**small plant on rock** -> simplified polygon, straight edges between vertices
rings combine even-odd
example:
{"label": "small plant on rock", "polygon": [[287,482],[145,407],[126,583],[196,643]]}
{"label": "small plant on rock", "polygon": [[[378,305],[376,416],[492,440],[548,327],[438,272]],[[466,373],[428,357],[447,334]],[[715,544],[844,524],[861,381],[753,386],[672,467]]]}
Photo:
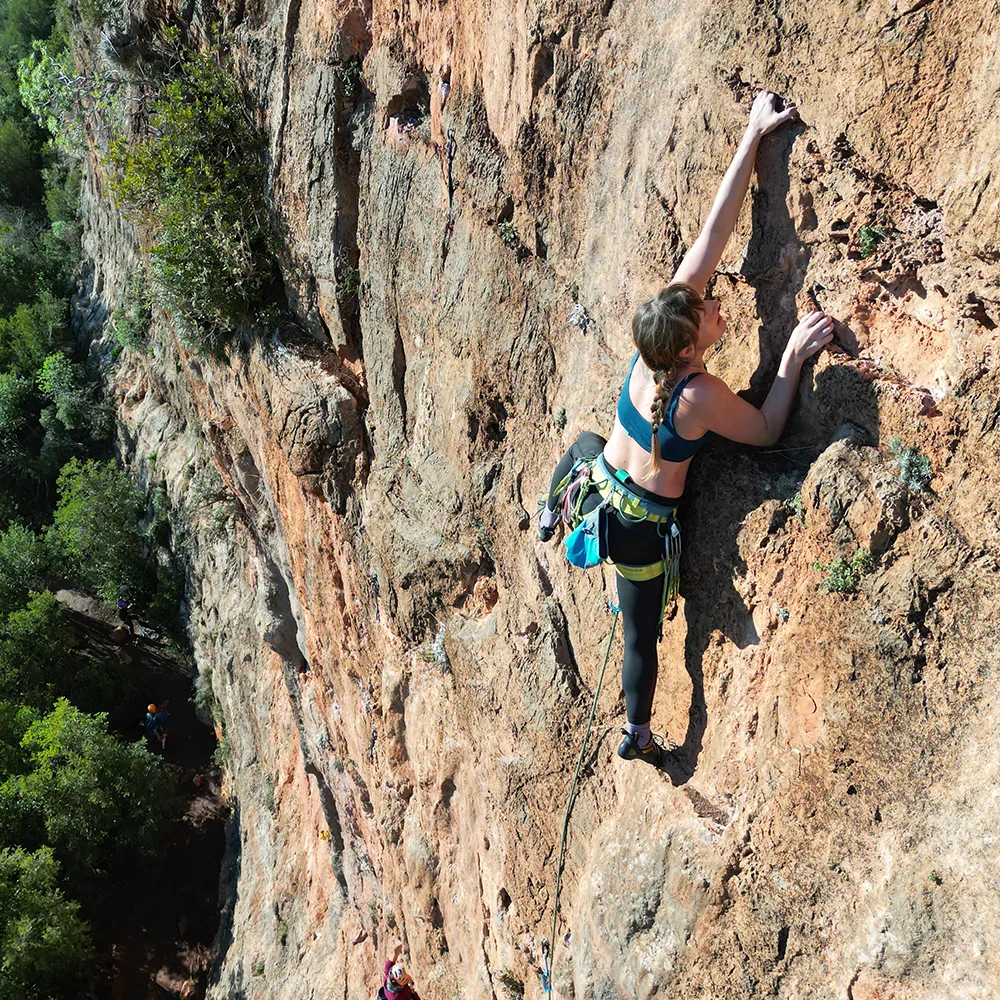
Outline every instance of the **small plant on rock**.
{"label": "small plant on rock", "polygon": [[856,234],[862,259],[866,259],[872,256],[877,248],[889,235],[889,228],[877,224],[876,226],[861,226]]}
{"label": "small plant on rock", "polygon": [[511,219],[498,223],[498,232],[502,241],[509,247],[515,248],[521,243],[519,234],[515,225]]}
{"label": "small plant on rock", "polygon": [[510,1000],[520,1000],[524,997],[525,989],[524,983],[518,979],[513,974],[509,969],[503,969],[496,975],[499,982],[504,988]]}
{"label": "small plant on rock", "polygon": [[565,407],[559,407],[556,412],[553,418],[553,423],[556,429],[560,431],[564,430],[567,424],[567,413]]}
{"label": "small plant on rock", "polygon": [[110,318],[110,327],[112,335],[121,347],[136,352],[145,351],[151,320],[151,303],[144,268],[136,270],[130,278],[120,305],[115,309]]}
{"label": "small plant on rock", "polygon": [[790,502],[793,514],[804,527],[806,523],[806,511],[804,501],[800,489],[792,498]]}
{"label": "small plant on rock", "polygon": [[336,80],[345,95],[350,95],[357,89],[361,80],[361,60],[357,56],[345,62],[336,65],[333,72]]}
{"label": "small plant on rock", "polygon": [[361,289],[361,277],[359,268],[352,265],[349,256],[342,250],[337,258],[335,266],[336,283],[336,295],[339,302],[346,306],[352,306],[357,303]]}
{"label": "small plant on rock", "polygon": [[944,882],[941,876],[937,871],[932,871],[929,875],[929,880],[936,885],[940,885]]}
{"label": "small plant on rock", "polygon": [[813,568],[818,572],[828,574],[820,584],[820,589],[828,592],[847,593],[856,593],[862,575],[871,571],[874,567],[874,561],[869,549],[861,547],[849,561],[839,556],[830,565],[817,561]]}
{"label": "small plant on rock", "polygon": [[932,467],[929,457],[912,447],[904,447],[900,438],[897,436],[891,439],[889,445],[894,464],[898,470],[901,482],[912,492],[919,493],[929,488],[932,476]]}

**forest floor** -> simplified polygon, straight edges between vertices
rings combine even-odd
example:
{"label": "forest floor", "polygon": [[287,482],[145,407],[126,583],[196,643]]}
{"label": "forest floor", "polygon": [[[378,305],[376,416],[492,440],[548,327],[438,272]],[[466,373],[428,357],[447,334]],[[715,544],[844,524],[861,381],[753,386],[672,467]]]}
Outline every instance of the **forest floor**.
{"label": "forest floor", "polygon": [[176,779],[177,803],[163,832],[163,853],[130,881],[112,888],[110,902],[98,913],[89,913],[97,957],[88,995],[96,1000],[155,1000],[171,997],[198,1000],[204,996],[206,975],[220,918],[219,877],[225,848],[228,807],[221,795],[222,773],[212,757],[218,743],[213,729],[197,719],[191,678],[183,658],[140,628],[135,639],[124,635],[114,612],[98,602],[72,592],[61,591],[57,596],[69,607],[71,622],[81,645],[98,657],[120,657],[135,671],[135,704],[121,705],[109,714],[112,728],[127,739],[140,737],[147,704],[154,703],[169,713],[166,747],[147,737],[147,749],[160,755]]}

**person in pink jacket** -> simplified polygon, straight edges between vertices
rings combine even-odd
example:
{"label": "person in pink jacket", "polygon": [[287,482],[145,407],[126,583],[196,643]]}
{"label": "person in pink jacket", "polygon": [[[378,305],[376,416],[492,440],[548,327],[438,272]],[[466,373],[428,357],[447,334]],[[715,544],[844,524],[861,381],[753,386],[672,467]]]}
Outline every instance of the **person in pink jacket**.
{"label": "person in pink jacket", "polygon": [[413,980],[399,959],[403,946],[398,944],[392,958],[386,960],[383,972],[383,985],[379,991],[379,1000],[420,1000],[413,986]]}

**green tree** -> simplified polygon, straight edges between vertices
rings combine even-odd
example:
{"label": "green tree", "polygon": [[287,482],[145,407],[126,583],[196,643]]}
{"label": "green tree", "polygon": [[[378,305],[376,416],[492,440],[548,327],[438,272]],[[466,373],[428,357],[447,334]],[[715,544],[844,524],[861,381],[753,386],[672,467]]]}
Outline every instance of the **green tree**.
{"label": "green tree", "polygon": [[14,523],[0,534],[0,615],[2,620],[25,604],[32,589],[42,589],[48,561],[48,552],[43,539],[21,524]]}
{"label": "green tree", "polygon": [[50,714],[30,725],[22,741],[30,771],[16,780],[22,798],[43,820],[46,842],[51,845],[76,879],[89,880],[95,868],[120,870],[138,858],[150,858],[158,852],[160,826],[172,803],[173,778],[141,743],[123,743],[108,732],[106,713],[87,715],[61,697]]}
{"label": "green tree", "polygon": [[137,596],[148,591],[147,548],[139,523],[145,508],[144,498],[117,462],[81,461],[73,457],[61,470],[57,484],[59,497],[53,520],[52,537],[55,548],[65,557],[74,575],[110,603],[115,601],[123,583]]}
{"label": "green tree", "polygon": [[48,1000],[64,993],[77,977],[81,965],[92,954],[89,927],[79,916],[79,903],[65,898],[59,886],[60,867],[50,848],[42,847],[30,854],[19,848],[0,850],[0,1000]]}
{"label": "green tree", "polygon": [[66,342],[67,305],[65,300],[58,298],[47,289],[43,289],[33,303],[22,303],[8,316],[0,319],[0,365],[14,368],[21,374],[34,377],[50,354],[60,349]]}
{"label": "green tree", "polygon": [[68,693],[75,684],[71,669],[72,653],[70,642],[71,632],[66,619],[66,609],[49,591],[32,593],[26,606],[9,614],[5,623],[0,629],[0,698],[39,708],[50,708],[57,693]]}
{"label": "green tree", "polygon": [[0,54],[10,60],[15,62],[30,53],[34,40],[48,37],[54,24],[54,4],[49,0],[5,0],[0,19]]}
{"label": "green tree", "polygon": [[28,379],[15,373],[0,373],[0,436],[22,430],[28,421],[27,403],[33,394],[33,389]]}
{"label": "green tree", "polygon": [[0,123],[0,200],[26,206],[36,205],[43,193],[40,174],[39,142],[36,128],[31,121],[5,117]]}
{"label": "green tree", "polygon": [[9,316],[20,304],[31,301],[35,297],[36,283],[36,268],[30,240],[25,237],[22,227],[16,225],[10,221],[2,221],[0,225],[0,316]]}

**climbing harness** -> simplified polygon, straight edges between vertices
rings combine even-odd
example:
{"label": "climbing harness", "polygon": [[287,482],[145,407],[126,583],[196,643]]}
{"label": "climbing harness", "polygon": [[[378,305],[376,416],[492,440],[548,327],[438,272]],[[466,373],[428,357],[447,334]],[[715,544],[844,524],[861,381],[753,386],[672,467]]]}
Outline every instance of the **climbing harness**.
{"label": "climbing harness", "polygon": [[447,162],[447,178],[449,207],[446,222],[446,234],[450,235],[454,229],[453,206],[454,187],[453,176],[453,162],[457,147],[456,136],[456,131],[454,127],[450,127],[447,132],[446,156]]}
{"label": "climbing harness", "polygon": [[610,657],[612,643],[621,608],[609,601],[609,608],[613,613],[612,627],[609,634],[604,657],[573,780],[565,809],[557,867],[551,942],[551,953],[549,953],[544,938],[542,951],[545,968],[543,975],[543,988],[551,997],[552,987],[552,974],[558,917],[559,902],[564,864],[565,849],[568,835],[569,820],[575,799],[578,782],[606,670]]}
{"label": "climbing harness", "polygon": [[[658,503],[640,495],[627,485],[628,474],[623,470],[611,471],[603,456],[579,459],[553,493],[559,498],[560,517],[572,529],[564,542],[570,563],[588,569],[607,558],[607,508],[613,508],[625,521],[635,523],[650,521],[656,524],[659,535],[664,539],[664,551],[661,559],[648,564],[636,565],[614,562],[616,571],[627,580],[638,582],[664,577],[660,611],[659,634],[662,639],[662,623],[666,606],[679,592],[679,575],[681,551],[681,536],[676,507]],[[602,498],[602,503],[584,515],[583,506],[591,487],[596,489]]]}

